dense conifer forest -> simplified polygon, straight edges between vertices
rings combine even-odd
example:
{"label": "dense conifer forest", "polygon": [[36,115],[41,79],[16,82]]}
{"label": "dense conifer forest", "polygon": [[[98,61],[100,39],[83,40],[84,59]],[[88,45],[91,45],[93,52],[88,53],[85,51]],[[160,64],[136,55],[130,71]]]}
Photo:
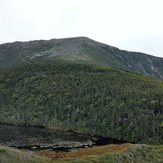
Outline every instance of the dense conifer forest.
{"label": "dense conifer forest", "polygon": [[80,64],[58,60],[52,61],[42,61],[26,63],[25,64],[8,68],[1,68],[0,71],[0,123],[3,123],[15,125],[23,125],[42,126],[50,128],[54,128],[64,130],[69,130],[92,134],[100,135],[136,143],[163,143],[163,81],[149,76],[129,71],[111,67],[98,66],[94,65]]}

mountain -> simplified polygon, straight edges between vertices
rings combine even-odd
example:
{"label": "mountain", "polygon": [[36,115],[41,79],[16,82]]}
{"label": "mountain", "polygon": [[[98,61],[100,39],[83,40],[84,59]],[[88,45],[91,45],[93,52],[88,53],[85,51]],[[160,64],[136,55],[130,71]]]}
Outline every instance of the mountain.
{"label": "mountain", "polygon": [[85,64],[81,63],[75,63],[71,61],[55,60],[42,60],[22,64],[13,67],[1,68],[0,73],[0,123],[25,126],[41,126],[59,129],[62,130],[70,130],[85,133],[99,135],[129,142],[146,142],[163,143],[163,81],[159,79],[135,72],[112,67]]}
{"label": "mountain", "polygon": [[58,39],[54,39],[47,41],[48,40],[43,40],[24,42],[18,42],[2,44],[0,46],[0,66],[3,67],[14,65],[29,61],[38,60],[43,60],[48,59],[52,60],[55,58],[61,58],[65,60],[71,60],[80,63],[85,63],[102,65],[109,66],[118,67],[123,69],[130,70],[142,73],[163,79],[163,58],[156,57],[148,55],[143,53],[135,52],[131,52],[123,50],[101,43],[95,41],[85,37],[77,37],[75,38]]}
{"label": "mountain", "polygon": [[[125,51],[105,44],[100,43],[84,37],[75,38],[59,39],[9,43],[0,45],[0,149],[0,162],[61,162],[77,162],[162,162],[163,158],[163,117],[163,59],[145,54]],[[32,152],[27,150],[22,152],[8,147],[1,147],[4,146],[33,150]],[[38,158],[34,153],[43,156]],[[144,143],[138,145],[134,143]],[[143,145],[146,144],[155,144],[153,145]]]}

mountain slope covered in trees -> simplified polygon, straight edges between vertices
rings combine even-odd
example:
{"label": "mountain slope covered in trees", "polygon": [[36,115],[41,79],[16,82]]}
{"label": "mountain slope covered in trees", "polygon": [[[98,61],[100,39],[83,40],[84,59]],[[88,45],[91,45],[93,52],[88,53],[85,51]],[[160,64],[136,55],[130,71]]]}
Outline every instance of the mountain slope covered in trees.
{"label": "mountain slope covered in trees", "polygon": [[29,125],[51,127],[62,129],[71,130],[86,133],[95,134],[132,142],[146,142],[163,143],[163,81],[152,77],[130,71],[117,68],[94,65],[82,64],[60,60],[55,60],[51,61],[47,60],[46,61],[30,62],[22,65],[0,69],[0,113],[0,123],[4,123],[18,125]]}
{"label": "mountain slope covered in trees", "polygon": [[159,78],[163,79],[163,58],[156,57],[141,53],[125,51],[105,44],[100,43],[85,37],[76,37],[78,38],[57,39],[53,39],[48,41],[44,40],[33,41],[27,42],[18,42],[2,44],[0,46],[0,66],[3,67],[9,66],[22,63],[33,60],[43,60],[48,59],[61,58],[67,60],[71,60],[77,62],[84,63],[95,64],[118,67],[146,74]]}

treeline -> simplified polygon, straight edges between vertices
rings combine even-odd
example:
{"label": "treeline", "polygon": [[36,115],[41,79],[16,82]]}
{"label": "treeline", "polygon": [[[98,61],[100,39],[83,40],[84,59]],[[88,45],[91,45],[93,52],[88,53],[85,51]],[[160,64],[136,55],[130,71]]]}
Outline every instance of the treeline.
{"label": "treeline", "polygon": [[158,79],[128,71],[110,67],[93,66],[84,64],[79,64],[63,61],[42,61],[38,62],[34,62],[10,68],[0,69],[0,122],[5,123],[19,125],[28,125],[52,127],[62,129],[66,129],[88,133],[97,134],[127,141],[134,142],[163,143],[163,81]]}

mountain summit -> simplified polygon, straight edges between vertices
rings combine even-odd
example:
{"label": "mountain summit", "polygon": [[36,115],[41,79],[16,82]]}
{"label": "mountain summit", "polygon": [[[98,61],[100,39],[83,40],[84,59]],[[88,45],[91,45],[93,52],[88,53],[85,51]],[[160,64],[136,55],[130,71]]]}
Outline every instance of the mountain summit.
{"label": "mountain summit", "polygon": [[153,56],[138,52],[131,52],[123,50],[101,43],[95,41],[85,37],[78,37],[74,38],[57,39],[45,40],[40,40],[25,42],[18,42],[2,44],[0,46],[0,66],[3,67],[14,65],[29,61],[36,60],[41,60],[59,58],[67,60],[71,60],[76,62],[93,64],[97,64],[107,66],[112,66],[134,71],[150,75],[159,78],[163,79],[163,58]]}

